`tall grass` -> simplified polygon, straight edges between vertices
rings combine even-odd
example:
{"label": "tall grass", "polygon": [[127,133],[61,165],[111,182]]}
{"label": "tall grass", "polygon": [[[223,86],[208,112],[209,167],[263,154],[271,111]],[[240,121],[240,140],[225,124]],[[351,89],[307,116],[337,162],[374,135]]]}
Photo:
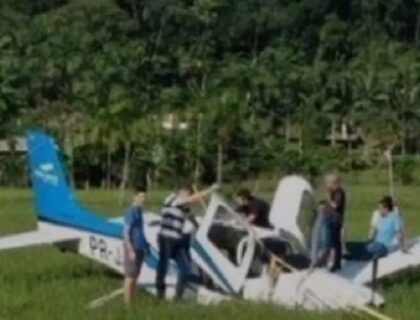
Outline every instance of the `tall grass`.
{"label": "tall grass", "polygon": [[[293,320],[314,319],[349,319],[349,315],[340,313],[322,314],[283,309],[275,306],[256,304],[243,301],[208,307],[201,306],[192,301],[177,304],[157,303],[155,299],[143,293],[138,296],[133,308],[126,310],[119,299],[98,310],[85,310],[86,303],[118,287],[121,283],[120,278],[102,267],[81,257],[67,253],[61,253],[50,247],[40,247],[0,253],[0,319],[79,319],[169,319],[173,320],[180,319],[247,319],[252,320],[289,319]],[[367,234],[370,217],[378,198],[387,192],[386,185],[363,184],[347,184],[348,198],[347,223],[348,238],[363,238]],[[380,288],[388,303],[385,312],[397,319],[419,319],[418,303],[420,299],[420,272],[413,270],[397,281],[386,281]],[[32,195],[30,190],[0,189],[0,236],[14,232],[28,230],[36,226],[36,218],[32,203]],[[91,190],[76,193],[80,200],[88,207],[108,216],[119,215],[131,198],[127,192],[121,205],[119,192]],[[420,196],[420,186],[398,187],[398,203],[403,212],[411,235],[420,234],[420,215],[418,211]],[[167,191],[153,191],[149,200],[149,206],[154,212],[158,209]],[[273,195],[265,188],[262,195],[268,199]]]}

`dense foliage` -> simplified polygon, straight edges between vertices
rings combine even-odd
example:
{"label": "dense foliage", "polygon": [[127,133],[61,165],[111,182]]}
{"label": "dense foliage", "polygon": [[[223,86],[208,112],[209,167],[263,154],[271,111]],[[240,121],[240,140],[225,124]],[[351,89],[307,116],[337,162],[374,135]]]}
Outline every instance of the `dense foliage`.
{"label": "dense foliage", "polygon": [[[325,170],[366,169],[384,161],[382,155],[386,149],[402,155],[416,153],[420,148],[420,51],[420,2],[416,0],[240,0],[5,0],[0,3],[0,136],[7,137],[20,134],[28,128],[41,127],[57,136],[64,146],[67,161],[76,182],[88,181],[107,185],[132,183],[146,178],[150,184],[187,179],[202,182],[218,179],[245,179],[265,173],[300,172],[315,176]],[[401,159],[397,171],[406,182],[411,181],[413,160]],[[8,158],[3,160],[0,170],[11,166]]]}

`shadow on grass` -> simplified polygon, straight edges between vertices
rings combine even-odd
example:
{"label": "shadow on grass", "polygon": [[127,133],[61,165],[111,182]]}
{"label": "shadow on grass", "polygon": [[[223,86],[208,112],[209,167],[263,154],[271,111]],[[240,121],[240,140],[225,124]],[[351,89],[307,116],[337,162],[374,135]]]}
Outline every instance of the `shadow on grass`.
{"label": "shadow on grass", "polygon": [[420,282],[420,268],[415,268],[413,267],[394,275],[380,281],[380,288],[387,290],[389,290],[393,288],[394,287],[402,285],[414,286],[419,284]]}

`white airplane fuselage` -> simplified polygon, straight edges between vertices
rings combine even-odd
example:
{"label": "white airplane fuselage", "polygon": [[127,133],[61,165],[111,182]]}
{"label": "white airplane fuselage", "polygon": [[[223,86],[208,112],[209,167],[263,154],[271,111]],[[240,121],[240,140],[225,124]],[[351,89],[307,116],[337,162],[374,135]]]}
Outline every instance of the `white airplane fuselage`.
{"label": "white airplane fuselage", "polygon": [[[215,303],[235,297],[287,306],[321,310],[346,309],[369,304],[374,296],[374,304],[383,304],[383,298],[364,285],[367,281],[353,281],[358,272],[347,277],[330,273],[325,270],[310,268],[308,236],[310,229],[310,218],[314,212],[314,200],[312,188],[303,177],[289,176],[281,180],[275,193],[269,217],[273,229],[254,228],[241,218],[221,196],[213,194],[196,231],[189,225],[185,225],[185,233],[189,235],[189,252],[195,281],[188,285],[186,296],[191,297],[202,303]],[[0,238],[0,251],[43,244],[52,244],[63,250],[72,251],[99,263],[122,275],[124,255],[122,219],[105,219],[102,215],[92,212],[81,206],[67,182],[65,171],[60,161],[55,141],[44,133],[35,131],[28,134],[28,149],[35,199],[35,206],[38,217],[38,229],[32,232],[8,236]],[[145,213],[144,218],[145,237],[151,246],[150,253],[145,257],[138,285],[155,294],[155,282],[159,253],[157,239],[160,226],[160,215]],[[297,257],[300,263],[289,270],[273,276],[267,254],[269,243],[273,246],[270,250],[285,248],[282,252],[273,254],[293,265]],[[177,280],[177,267],[175,262],[171,261],[166,279],[167,297],[172,298]],[[407,264],[396,267],[392,260],[383,275],[403,269]],[[415,255],[410,263],[414,265],[420,265],[420,244]]]}

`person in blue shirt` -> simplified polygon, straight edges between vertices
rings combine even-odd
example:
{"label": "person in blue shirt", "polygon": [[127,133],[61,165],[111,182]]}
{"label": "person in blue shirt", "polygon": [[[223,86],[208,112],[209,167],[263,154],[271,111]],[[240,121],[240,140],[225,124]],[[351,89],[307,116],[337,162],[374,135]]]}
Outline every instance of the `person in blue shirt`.
{"label": "person in blue shirt", "polygon": [[[370,239],[366,242],[351,242],[347,244],[347,249],[349,253],[347,256],[348,259],[357,260],[365,260],[376,259],[384,257],[398,248],[403,252],[407,252],[404,228],[403,222],[399,213],[395,210],[392,198],[388,196],[384,196],[379,202],[378,208],[379,216],[373,228]],[[396,244],[395,239],[399,239]]]}
{"label": "person in blue shirt", "polygon": [[124,229],[123,233],[124,245],[124,272],[125,276],[124,285],[124,301],[126,304],[130,304],[136,291],[136,285],[141,269],[144,258],[148,251],[149,246],[145,238],[143,220],[143,209],[147,199],[147,194],[145,188],[141,187],[136,187],[134,190],[133,200],[131,205],[124,213]]}
{"label": "person in blue shirt", "polygon": [[[386,195],[379,203],[379,209],[380,215],[373,229],[371,242],[367,246],[366,248],[369,253],[374,256],[381,257],[385,256],[390,252],[399,247],[403,252],[407,252],[405,241],[404,229],[401,217],[394,209],[393,199]],[[398,238],[398,244],[395,245],[394,239]]]}

